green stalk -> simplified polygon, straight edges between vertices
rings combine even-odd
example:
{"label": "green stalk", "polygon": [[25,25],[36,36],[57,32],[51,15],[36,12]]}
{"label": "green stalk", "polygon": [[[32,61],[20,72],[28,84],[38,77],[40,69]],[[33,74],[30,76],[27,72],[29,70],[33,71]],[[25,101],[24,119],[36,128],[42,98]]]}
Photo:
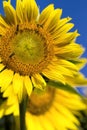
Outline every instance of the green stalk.
{"label": "green stalk", "polygon": [[14,119],[14,130],[20,130],[20,117],[19,116],[15,116]]}
{"label": "green stalk", "polygon": [[20,104],[19,108],[20,112],[20,130],[26,130],[26,127],[25,116],[27,103],[27,97],[25,100],[24,98]]}

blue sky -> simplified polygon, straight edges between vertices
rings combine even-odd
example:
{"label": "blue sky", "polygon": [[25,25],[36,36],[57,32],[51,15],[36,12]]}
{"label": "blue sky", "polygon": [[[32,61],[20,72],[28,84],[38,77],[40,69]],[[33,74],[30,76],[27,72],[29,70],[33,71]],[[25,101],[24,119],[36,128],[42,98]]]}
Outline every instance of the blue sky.
{"label": "blue sky", "polygon": [[[72,21],[70,22],[73,22],[75,25],[74,30],[77,29],[78,29],[78,30],[81,35],[81,36],[77,38],[77,42],[84,46],[86,49],[87,47],[87,2],[86,0],[82,1],[84,0],[36,0],[37,3],[40,8],[40,10],[42,10],[49,4],[53,3],[55,6],[55,8],[61,8],[63,9],[63,13],[62,17],[66,17],[68,16],[72,17]],[[86,76],[87,78],[87,65],[82,71]],[[2,8],[2,1],[4,0],[0,1],[0,13],[3,13]],[[86,50],[83,56],[87,57],[87,50]],[[12,0],[13,6],[16,0]]]}

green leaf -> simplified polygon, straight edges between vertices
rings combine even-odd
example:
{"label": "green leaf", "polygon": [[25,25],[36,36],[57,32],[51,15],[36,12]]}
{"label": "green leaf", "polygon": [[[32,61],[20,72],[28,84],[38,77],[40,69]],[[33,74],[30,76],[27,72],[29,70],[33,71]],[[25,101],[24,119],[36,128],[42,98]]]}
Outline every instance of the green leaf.
{"label": "green leaf", "polygon": [[54,87],[59,89],[67,91],[71,93],[76,94],[82,97],[83,96],[79,93],[78,93],[76,89],[68,84],[63,84],[60,82],[58,82],[50,80],[48,83],[48,86]]}

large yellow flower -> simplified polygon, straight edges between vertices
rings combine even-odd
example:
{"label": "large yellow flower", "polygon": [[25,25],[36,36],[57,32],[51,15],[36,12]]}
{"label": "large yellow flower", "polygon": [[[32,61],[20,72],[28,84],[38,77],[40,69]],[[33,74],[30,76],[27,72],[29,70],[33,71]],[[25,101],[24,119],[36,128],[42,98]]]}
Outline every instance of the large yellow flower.
{"label": "large yellow flower", "polygon": [[[67,130],[68,128],[71,130],[78,130],[78,126],[80,126],[80,124],[78,120],[74,115],[74,113],[79,113],[79,110],[83,110],[86,109],[86,105],[82,102],[82,100],[78,95],[74,94],[72,94],[63,90],[53,88],[52,86],[47,86],[47,88],[45,92],[38,93],[35,91],[34,90],[28,100],[26,115],[26,122],[27,130],[35,130],[37,126],[37,130]],[[15,116],[19,116],[19,109],[17,96],[13,93],[9,93],[11,94],[7,96],[10,97],[4,102],[2,104],[0,108],[0,117],[4,116],[2,115],[7,115],[12,113],[13,111],[14,115]],[[4,97],[8,95],[7,94],[9,90],[6,90],[4,94]],[[10,88],[11,92],[13,92],[12,87]]]}
{"label": "large yellow flower", "polygon": [[46,83],[45,79],[47,78],[51,80],[55,80],[64,83],[68,83],[67,79],[75,76],[78,72],[78,68],[75,64],[75,63],[80,62],[78,57],[82,54],[84,50],[79,44],[75,43],[75,40],[78,35],[77,31],[73,32],[69,32],[69,30],[75,25],[71,23],[67,23],[72,19],[69,17],[61,19],[62,10],[60,9],[54,9],[54,5],[52,4],[46,7],[41,13],[40,15],[39,10],[39,9],[35,1],[36,0],[16,0],[16,10],[11,4],[11,0],[7,0],[9,1],[3,1],[3,7],[5,12],[5,16],[0,16],[0,70],[0,82],[1,92],[3,92],[8,88],[13,87],[13,91],[17,94],[20,102],[22,98],[27,92],[30,97],[33,87],[36,88],[43,89],[46,87]]}
{"label": "large yellow flower", "polygon": [[75,112],[79,110],[84,109],[86,108],[85,104],[82,103],[80,97],[74,94],[71,94],[63,90],[55,89],[53,89],[49,87],[49,88],[48,92],[42,95],[37,95],[39,94],[32,93],[30,97],[29,103],[26,114],[26,118],[27,130],[34,130],[36,125],[37,127],[37,129],[40,130],[68,130],[66,129],[74,130],[78,130],[78,127],[76,126],[80,126],[80,124],[78,120],[74,115],[73,112]]}

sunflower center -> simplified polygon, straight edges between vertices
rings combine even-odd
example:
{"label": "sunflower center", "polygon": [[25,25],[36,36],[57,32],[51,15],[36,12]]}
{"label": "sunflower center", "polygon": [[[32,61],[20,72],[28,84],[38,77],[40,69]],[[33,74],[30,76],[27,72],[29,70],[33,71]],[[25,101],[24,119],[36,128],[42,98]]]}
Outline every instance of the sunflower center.
{"label": "sunflower center", "polygon": [[42,60],[44,56],[44,43],[42,38],[41,37],[37,37],[39,36],[35,33],[29,32],[30,31],[26,31],[19,33],[14,39],[13,45],[14,47],[14,52],[23,63],[25,63],[32,64],[32,65],[36,64]]}
{"label": "sunflower center", "polygon": [[3,64],[9,69],[11,69],[15,72],[20,73],[22,75],[28,75],[30,76],[36,73],[40,73],[47,67],[49,63],[52,59],[54,55],[53,52],[53,41],[51,37],[48,32],[44,31],[46,30],[40,26],[39,26],[35,23],[22,23],[24,24],[20,24],[17,26],[13,26],[9,28],[8,28],[5,35],[1,37],[0,46],[0,55],[2,59]]}
{"label": "sunflower center", "polygon": [[53,102],[55,94],[55,89],[50,87],[48,87],[46,92],[42,94],[38,94],[34,92],[32,93],[29,99],[28,106],[27,105],[27,110],[31,113],[35,115],[39,115],[43,114],[49,110]]}

